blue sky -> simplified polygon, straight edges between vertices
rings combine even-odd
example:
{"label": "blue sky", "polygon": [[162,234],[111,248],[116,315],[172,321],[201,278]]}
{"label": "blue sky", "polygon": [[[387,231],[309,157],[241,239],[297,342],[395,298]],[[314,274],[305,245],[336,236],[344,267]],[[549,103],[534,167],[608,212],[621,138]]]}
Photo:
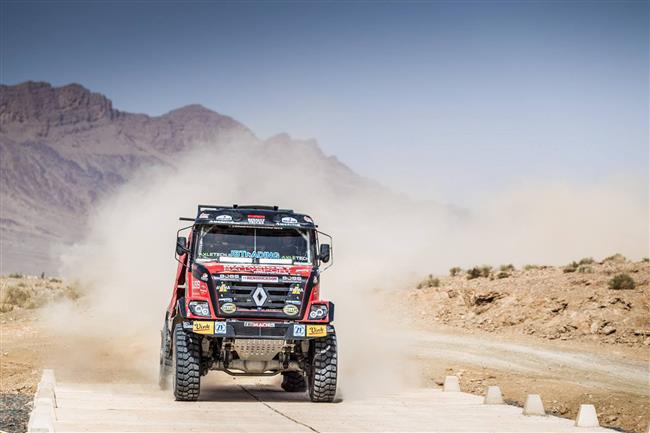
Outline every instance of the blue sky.
{"label": "blue sky", "polygon": [[461,204],[520,183],[552,180],[591,183],[613,176],[632,175],[648,180],[649,3],[638,1],[512,2],[246,2],[55,2],[2,2],[2,84],[41,79],[59,85],[76,82],[110,97],[118,109],[156,115],[189,103],[199,103],[240,120],[262,138],[284,131],[301,138],[315,137],[327,154],[335,154],[356,171],[418,198],[432,198]]}

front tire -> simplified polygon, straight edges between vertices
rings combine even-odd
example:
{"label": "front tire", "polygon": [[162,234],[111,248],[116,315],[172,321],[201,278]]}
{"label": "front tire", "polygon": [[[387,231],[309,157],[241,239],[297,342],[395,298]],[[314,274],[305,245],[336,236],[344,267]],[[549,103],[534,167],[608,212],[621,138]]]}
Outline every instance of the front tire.
{"label": "front tire", "polygon": [[281,386],[284,391],[289,392],[305,392],[307,389],[307,382],[304,373],[300,372],[292,371],[282,373],[283,378]]}
{"label": "front tire", "polygon": [[308,380],[309,378],[309,395],[312,402],[332,402],[335,397],[337,385],[337,343],[335,333],[328,336],[312,340],[310,347],[310,365]]}
{"label": "front tire", "polygon": [[200,391],[200,370],[201,350],[200,341],[198,336],[184,331],[181,324],[177,324],[174,329],[173,350],[174,372],[173,383],[173,393],[177,401],[197,401]]}

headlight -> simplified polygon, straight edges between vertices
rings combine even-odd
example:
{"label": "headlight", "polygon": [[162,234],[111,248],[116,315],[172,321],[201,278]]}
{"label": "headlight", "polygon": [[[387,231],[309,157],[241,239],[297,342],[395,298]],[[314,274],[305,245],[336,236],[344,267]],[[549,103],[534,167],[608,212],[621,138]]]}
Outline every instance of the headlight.
{"label": "headlight", "polygon": [[315,320],[319,320],[323,319],[327,316],[328,310],[328,309],[327,305],[319,304],[315,305],[312,305],[310,309],[309,318]]}
{"label": "headlight", "polygon": [[191,301],[189,304],[189,308],[192,313],[197,316],[206,317],[210,317],[210,310],[207,301]]}

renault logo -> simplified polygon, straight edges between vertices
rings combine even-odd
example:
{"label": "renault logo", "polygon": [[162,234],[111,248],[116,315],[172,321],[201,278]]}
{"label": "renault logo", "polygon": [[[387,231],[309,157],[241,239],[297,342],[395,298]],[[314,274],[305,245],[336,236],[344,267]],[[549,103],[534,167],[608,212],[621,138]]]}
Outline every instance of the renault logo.
{"label": "renault logo", "polygon": [[258,285],[258,286],[255,290],[252,295],[252,298],[255,304],[259,307],[260,307],[264,304],[268,297],[267,292],[263,289],[262,285]]}

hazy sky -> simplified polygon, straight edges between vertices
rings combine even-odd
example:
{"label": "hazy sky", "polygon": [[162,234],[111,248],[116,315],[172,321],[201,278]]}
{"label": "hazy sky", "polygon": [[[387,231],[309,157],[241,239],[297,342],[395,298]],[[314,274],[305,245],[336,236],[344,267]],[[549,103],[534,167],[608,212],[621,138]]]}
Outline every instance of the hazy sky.
{"label": "hazy sky", "polygon": [[357,171],[414,196],[462,203],[522,182],[555,179],[590,183],[612,176],[633,174],[648,180],[649,8],[648,1],[503,2],[246,2],[54,2],[2,2],[2,84],[12,84],[28,80],[43,80],[58,85],[76,82],[110,97],[118,109],[157,115],[186,104],[199,103],[240,120],[262,138],[284,131],[301,138],[316,137],[327,154],[334,154]]}

